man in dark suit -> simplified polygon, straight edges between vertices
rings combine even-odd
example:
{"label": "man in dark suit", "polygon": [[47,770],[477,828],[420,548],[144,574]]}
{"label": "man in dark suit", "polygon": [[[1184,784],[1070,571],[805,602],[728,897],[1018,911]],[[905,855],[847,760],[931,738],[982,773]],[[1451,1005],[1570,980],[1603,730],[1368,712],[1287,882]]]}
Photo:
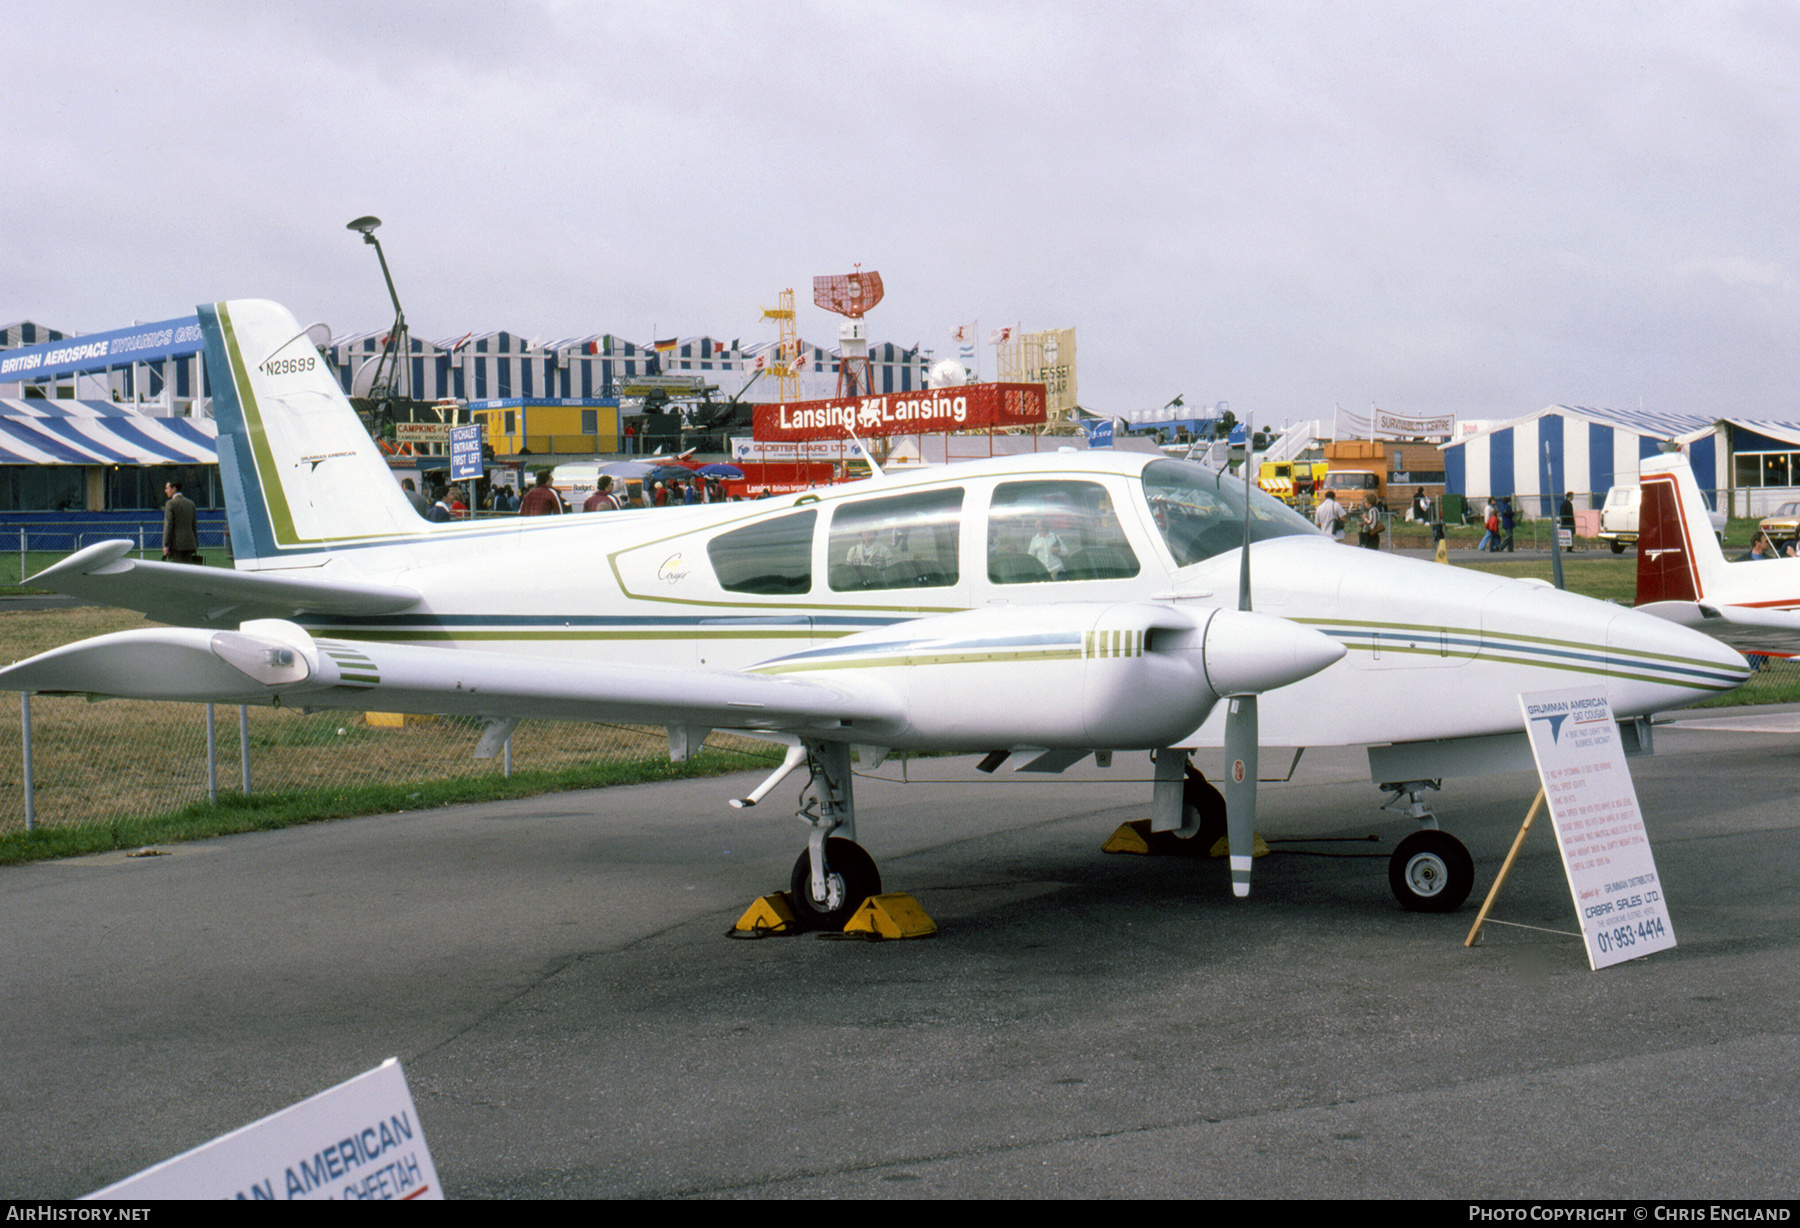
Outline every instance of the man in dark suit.
{"label": "man in dark suit", "polygon": [[195,506],[181,492],[181,482],[172,480],[165,485],[166,497],[162,553],[166,560],[179,563],[199,564],[203,561],[198,552],[197,527]]}

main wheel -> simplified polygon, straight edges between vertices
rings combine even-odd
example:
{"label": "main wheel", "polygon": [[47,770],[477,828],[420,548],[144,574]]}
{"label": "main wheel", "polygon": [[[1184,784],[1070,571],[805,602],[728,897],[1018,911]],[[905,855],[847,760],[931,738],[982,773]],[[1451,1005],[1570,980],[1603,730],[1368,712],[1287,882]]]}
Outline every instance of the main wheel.
{"label": "main wheel", "polygon": [[881,893],[881,878],[873,859],[861,846],[848,839],[831,838],[826,841],[826,898],[821,900],[813,895],[810,852],[803,850],[796,862],[790,879],[790,895],[797,918],[806,929],[841,930],[867,898]]}
{"label": "main wheel", "polygon": [[1458,908],[1470,894],[1474,883],[1474,870],[1472,858],[1462,843],[1454,837],[1440,831],[1427,830],[1414,833],[1401,842],[1390,858],[1389,877],[1393,893],[1404,908],[1415,911],[1450,912]]}
{"label": "main wheel", "polygon": [[1625,548],[1624,542],[1617,540],[1612,540],[1610,543],[1611,552],[1616,555],[1623,555]]}

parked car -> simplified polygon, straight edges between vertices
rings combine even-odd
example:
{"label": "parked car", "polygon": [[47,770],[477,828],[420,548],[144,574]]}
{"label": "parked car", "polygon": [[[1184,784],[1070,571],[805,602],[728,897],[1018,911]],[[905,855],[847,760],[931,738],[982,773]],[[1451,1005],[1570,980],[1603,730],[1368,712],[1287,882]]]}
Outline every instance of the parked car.
{"label": "parked car", "polygon": [[[1634,545],[1638,540],[1641,488],[1636,484],[1612,486],[1608,491],[1601,513],[1599,538],[1609,543],[1613,554],[1622,554],[1628,545]],[[1726,512],[1714,509],[1709,512],[1715,534],[1722,544],[1727,520]]]}
{"label": "parked car", "polygon": [[1759,531],[1766,533],[1774,544],[1781,547],[1800,538],[1800,501],[1782,503],[1772,515],[1763,518],[1759,523]]}

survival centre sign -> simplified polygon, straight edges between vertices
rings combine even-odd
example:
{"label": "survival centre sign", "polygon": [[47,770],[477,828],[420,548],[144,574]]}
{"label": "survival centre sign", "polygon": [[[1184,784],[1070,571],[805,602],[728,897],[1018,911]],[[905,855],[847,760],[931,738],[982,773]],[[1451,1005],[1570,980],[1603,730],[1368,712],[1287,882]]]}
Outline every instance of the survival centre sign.
{"label": "survival centre sign", "polygon": [[1047,420],[1044,385],[1035,383],[988,383],[906,393],[758,405],[754,409],[753,439],[760,441],[789,442],[845,439],[850,431],[860,438],[997,429],[1042,424]]}
{"label": "survival centre sign", "polygon": [[1520,702],[1590,962],[1594,970],[1677,945],[1618,730],[1603,688],[1521,693]]}

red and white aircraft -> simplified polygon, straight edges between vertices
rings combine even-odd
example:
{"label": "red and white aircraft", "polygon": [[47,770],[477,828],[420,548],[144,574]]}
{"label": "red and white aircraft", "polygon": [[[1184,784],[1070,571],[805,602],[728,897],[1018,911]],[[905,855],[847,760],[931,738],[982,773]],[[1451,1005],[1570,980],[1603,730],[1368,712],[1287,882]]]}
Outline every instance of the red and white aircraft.
{"label": "red and white aircraft", "polygon": [[1800,655],[1800,557],[1729,562],[1710,528],[1709,510],[1686,457],[1676,453],[1643,460],[1640,470],[1642,488],[1636,606],[1642,612],[1705,632],[1741,651],[1777,655]]}

